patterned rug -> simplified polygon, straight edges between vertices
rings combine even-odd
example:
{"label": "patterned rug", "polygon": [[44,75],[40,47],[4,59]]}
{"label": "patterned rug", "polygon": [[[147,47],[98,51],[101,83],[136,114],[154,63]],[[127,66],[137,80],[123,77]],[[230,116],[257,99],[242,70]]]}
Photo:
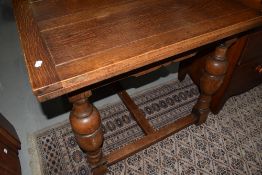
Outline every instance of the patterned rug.
{"label": "patterned rug", "polygon": [[[191,126],[143,150],[132,156],[109,167],[108,175],[142,175],[140,174],[148,175],[199,174],[255,174],[262,175],[262,85],[261,85],[241,95],[230,98],[221,112],[217,115],[210,115],[206,123],[200,126]],[[76,143],[68,121],[40,131],[34,134],[33,144],[36,155],[32,156],[39,159],[32,163],[41,165],[37,174],[41,173],[47,175],[59,174],[64,175],[74,174],[85,175],[90,174],[90,170],[89,166],[85,161],[85,156]],[[172,81],[162,85],[140,93],[132,97],[136,103],[144,113],[154,127],[158,129],[180,118],[189,114],[199,94],[196,86],[192,82],[188,76],[182,83]],[[143,136],[143,133],[121,101],[99,109],[103,123],[102,127],[105,135],[105,140],[102,151],[106,154]]]}

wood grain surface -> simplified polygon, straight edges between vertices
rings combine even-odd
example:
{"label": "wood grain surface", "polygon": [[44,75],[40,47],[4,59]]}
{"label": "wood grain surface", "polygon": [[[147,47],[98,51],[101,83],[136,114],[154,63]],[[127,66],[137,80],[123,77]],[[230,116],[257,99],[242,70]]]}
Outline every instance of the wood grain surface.
{"label": "wood grain surface", "polygon": [[[40,32],[38,28],[37,24],[33,18],[32,13],[29,8],[27,1],[23,0],[14,0],[13,3],[14,13],[16,18],[18,30],[19,30],[21,44],[23,49],[26,64],[29,76],[29,78],[32,88],[36,95],[56,90],[62,87],[60,80],[57,74],[53,60],[47,49],[47,47],[42,39]],[[36,68],[35,65],[36,61],[43,61],[41,68]]]}
{"label": "wood grain surface", "polygon": [[[64,94],[99,82],[130,71],[201,46],[253,28],[262,24],[262,19],[261,12],[250,8],[235,0],[193,0],[189,1],[175,0],[117,0],[109,0],[105,1],[101,0],[58,0],[54,1],[50,0],[34,1],[29,2],[14,0],[16,15],[23,45],[33,91],[40,101],[44,101]],[[45,59],[44,65],[36,71],[32,65],[38,58]],[[21,16],[29,16],[31,20],[26,20]],[[28,24],[33,31],[28,31]],[[40,76],[34,72],[40,72]]]}

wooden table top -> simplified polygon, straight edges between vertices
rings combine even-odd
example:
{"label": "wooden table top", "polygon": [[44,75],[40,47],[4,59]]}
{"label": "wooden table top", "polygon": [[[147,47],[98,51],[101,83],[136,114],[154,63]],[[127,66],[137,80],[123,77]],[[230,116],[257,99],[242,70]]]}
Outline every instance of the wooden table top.
{"label": "wooden table top", "polygon": [[[113,0],[32,0],[14,0],[14,9],[29,76],[33,91],[41,102],[93,84],[169,57],[250,29],[262,24],[262,17],[260,12],[243,5],[238,1],[232,0]],[[35,65],[36,61],[43,61],[40,67]]]}

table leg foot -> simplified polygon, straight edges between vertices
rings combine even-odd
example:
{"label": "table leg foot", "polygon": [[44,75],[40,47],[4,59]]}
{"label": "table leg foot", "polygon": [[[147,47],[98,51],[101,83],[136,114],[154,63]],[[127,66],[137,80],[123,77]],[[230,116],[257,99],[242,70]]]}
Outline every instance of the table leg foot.
{"label": "table leg foot", "polygon": [[222,83],[227,69],[227,61],[226,54],[228,47],[232,44],[228,44],[226,43],[224,44],[220,44],[216,49],[214,54],[215,55],[210,57],[206,60],[204,72],[200,79],[200,95],[198,100],[196,104],[193,108],[192,113],[196,116],[198,120],[197,120],[196,124],[199,125],[205,122],[209,113],[210,109],[209,109],[212,96],[218,89]]}
{"label": "table leg foot", "polygon": [[178,75],[178,79],[180,82],[184,80],[186,76],[187,72],[186,68],[183,69],[182,67],[185,67],[183,62],[180,62],[179,64]]}
{"label": "table leg foot", "polygon": [[100,162],[100,163],[95,166],[93,166],[91,167],[92,171],[92,175],[102,175],[106,173],[107,172],[108,172],[107,166],[107,162],[106,160],[102,158]]}
{"label": "table leg foot", "polygon": [[103,135],[101,127],[101,120],[100,115],[98,111],[88,100],[91,95],[91,91],[87,91],[72,95],[69,98],[70,102],[73,103],[73,108],[70,114],[70,120],[71,126],[78,144],[82,150],[86,152],[88,162],[91,166],[93,174],[97,175],[100,174],[105,174],[106,170],[105,162],[103,158],[102,153]]}

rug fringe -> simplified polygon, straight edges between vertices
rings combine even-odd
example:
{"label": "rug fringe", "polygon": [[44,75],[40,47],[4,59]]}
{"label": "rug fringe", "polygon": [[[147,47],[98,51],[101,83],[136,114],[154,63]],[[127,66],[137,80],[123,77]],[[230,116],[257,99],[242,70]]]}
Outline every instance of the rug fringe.
{"label": "rug fringe", "polygon": [[32,175],[41,175],[43,174],[42,169],[42,164],[40,160],[38,151],[36,141],[36,135],[32,134],[29,134],[27,139],[28,139],[29,146],[28,151],[28,152],[30,156],[30,160],[29,165],[31,169]]}

